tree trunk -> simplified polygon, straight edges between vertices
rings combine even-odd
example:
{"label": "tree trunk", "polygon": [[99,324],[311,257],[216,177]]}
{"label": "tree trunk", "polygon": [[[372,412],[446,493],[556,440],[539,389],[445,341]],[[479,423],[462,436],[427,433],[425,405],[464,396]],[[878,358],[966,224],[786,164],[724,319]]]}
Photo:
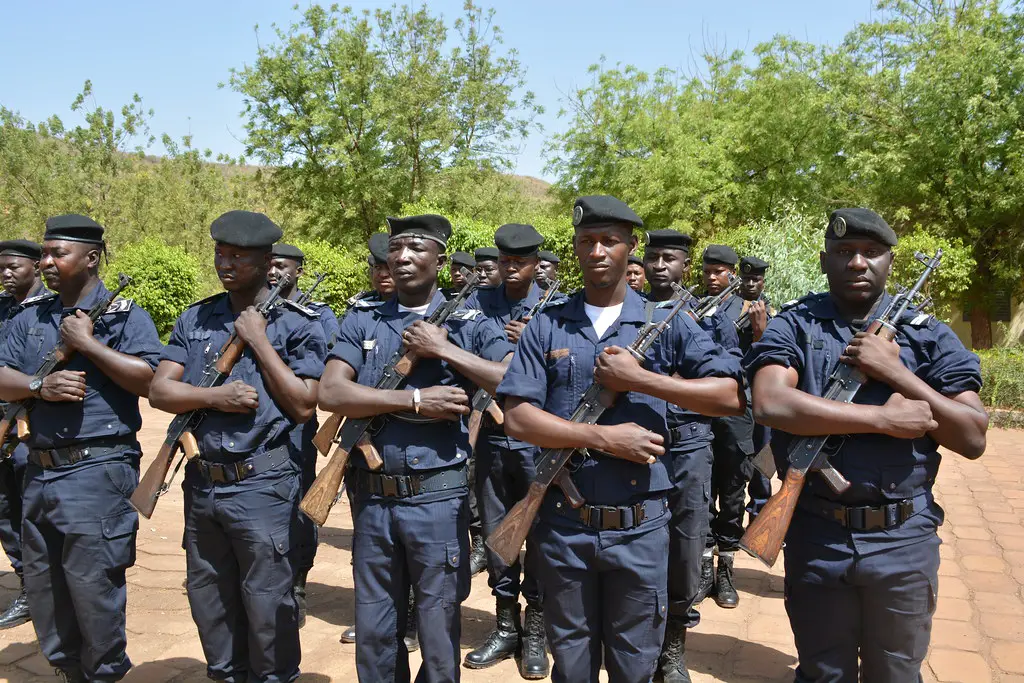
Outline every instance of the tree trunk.
{"label": "tree trunk", "polygon": [[993,342],[991,321],[987,305],[978,305],[973,308],[970,313],[971,335],[972,349],[987,349],[992,347]]}

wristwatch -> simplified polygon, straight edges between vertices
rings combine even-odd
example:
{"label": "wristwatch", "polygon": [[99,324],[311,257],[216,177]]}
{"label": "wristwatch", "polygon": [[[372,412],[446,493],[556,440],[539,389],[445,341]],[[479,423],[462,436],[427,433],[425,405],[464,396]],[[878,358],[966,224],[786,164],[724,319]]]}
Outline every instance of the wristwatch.
{"label": "wristwatch", "polygon": [[43,379],[40,377],[36,377],[31,380],[28,387],[30,392],[33,396],[38,398],[40,395]]}

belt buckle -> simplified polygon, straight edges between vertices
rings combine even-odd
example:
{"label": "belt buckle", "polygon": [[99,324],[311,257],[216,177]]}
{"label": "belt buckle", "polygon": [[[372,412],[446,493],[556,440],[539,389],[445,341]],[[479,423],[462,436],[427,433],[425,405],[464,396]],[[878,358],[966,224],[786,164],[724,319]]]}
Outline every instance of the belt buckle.
{"label": "belt buckle", "polygon": [[633,516],[634,514],[633,526],[636,527],[643,523],[646,519],[646,509],[643,503],[638,503],[633,506]]}
{"label": "belt buckle", "polygon": [[907,500],[900,501],[897,506],[896,525],[901,524],[914,515],[914,510],[913,499],[905,499]]}
{"label": "belt buckle", "polygon": [[227,483],[227,479],[225,475],[225,467],[221,465],[212,463],[207,466],[207,478],[213,483]]}
{"label": "belt buckle", "polygon": [[42,451],[37,451],[39,460],[42,467],[46,469],[51,469],[55,467],[51,452],[50,450],[40,450]]}
{"label": "belt buckle", "polygon": [[234,469],[236,477],[235,481],[241,481],[252,475],[255,466],[251,463],[247,463],[244,461],[234,463]]}
{"label": "belt buckle", "polygon": [[868,507],[864,508],[864,522],[862,530],[867,531],[887,528],[886,521],[886,506],[880,507]]}
{"label": "belt buckle", "polygon": [[614,507],[596,506],[601,511],[600,530],[618,530],[623,528],[623,521],[622,508]]}
{"label": "belt buckle", "polygon": [[395,477],[385,474],[380,475],[381,489],[381,495],[388,497],[398,497],[398,488]]}

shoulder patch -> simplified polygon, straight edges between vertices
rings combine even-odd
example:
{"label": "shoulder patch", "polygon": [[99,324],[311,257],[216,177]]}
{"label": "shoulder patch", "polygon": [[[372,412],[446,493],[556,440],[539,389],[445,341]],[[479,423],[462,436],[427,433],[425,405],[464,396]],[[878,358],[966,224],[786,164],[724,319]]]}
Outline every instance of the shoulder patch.
{"label": "shoulder patch", "polygon": [[385,302],[377,300],[357,300],[351,304],[350,308],[361,310],[368,310],[376,308],[382,305]]}
{"label": "shoulder patch", "polygon": [[129,311],[133,304],[133,300],[126,298],[118,298],[113,301],[104,312],[104,314],[123,313]]}
{"label": "shoulder patch", "polygon": [[38,303],[54,299],[59,295],[53,292],[47,292],[47,293],[25,299],[21,304],[22,307],[30,305],[38,304]]}
{"label": "shoulder patch", "polygon": [[306,307],[291,300],[284,300],[283,303],[286,307],[290,308],[312,319],[318,319],[320,316],[319,312]]}
{"label": "shoulder patch", "polygon": [[780,307],[779,311],[787,311],[799,305],[808,303],[819,295],[812,292],[810,292],[802,297],[785,303]]}
{"label": "shoulder patch", "polygon": [[209,303],[213,303],[219,299],[228,296],[227,292],[222,292],[192,303],[188,308],[196,307],[202,305]]}
{"label": "shoulder patch", "polygon": [[921,311],[909,311],[904,317],[904,322],[912,327],[919,328],[928,327],[932,327],[935,320],[933,316]]}
{"label": "shoulder patch", "polygon": [[481,314],[481,311],[477,309],[461,309],[454,312],[449,316],[449,320],[473,320]]}

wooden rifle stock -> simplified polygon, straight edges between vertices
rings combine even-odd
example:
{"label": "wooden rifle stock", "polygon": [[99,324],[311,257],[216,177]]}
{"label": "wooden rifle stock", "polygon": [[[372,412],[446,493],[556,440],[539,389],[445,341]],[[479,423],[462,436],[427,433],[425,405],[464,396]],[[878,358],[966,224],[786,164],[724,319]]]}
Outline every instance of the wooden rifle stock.
{"label": "wooden rifle stock", "polygon": [[324,525],[340,489],[350,454],[338,445],[330,457],[327,464],[320,472],[315,479],[309,490],[301,500],[299,507],[302,512],[320,526]]}
{"label": "wooden rifle stock", "polygon": [[29,436],[30,432],[28,418],[27,414],[23,413],[16,418],[16,434],[19,441],[24,441]]}
{"label": "wooden rifle stock", "polygon": [[198,442],[190,432],[184,432],[178,442],[174,445],[163,443],[154,461],[150,464],[131,497],[129,501],[134,508],[147,519],[151,518],[160,495],[166,490],[165,480],[176,455],[179,446],[184,452],[186,459],[191,460],[199,456]]}
{"label": "wooden rifle stock", "polygon": [[545,496],[546,487],[535,481],[530,486],[526,496],[515,505],[507,514],[502,522],[487,539],[486,544],[493,551],[508,565],[513,564],[519,555]]}
{"label": "wooden rifle stock", "polygon": [[234,334],[225,346],[220,355],[215,365],[217,372],[228,375],[243,353],[245,348],[245,343],[238,335]]}
{"label": "wooden rifle stock", "polygon": [[485,408],[485,412],[490,415],[495,424],[499,425],[503,425],[504,419],[503,413],[496,403],[493,399]]}
{"label": "wooden rifle stock", "polygon": [[762,510],[748,527],[740,541],[740,547],[750,555],[760,560],[770,567],[774,565],[784,542],[786,534],[791,523],[800,494],[806,482],[806,474],[792,467],[787,473],[781,489],[770,497]]}
{"label": "wooden rifle stock", "polygon": [[475,450],[476,445],[482,423],[483,411],[475,410],[470,415],[468,423],[469,441],[470,448]]}
{"label": "wooden rifle stock", "polygon": [[378,471],[383,468],[384,463],[382,458],[372,442],[368,434],[364,433],[355,447],[362,453],[369,468],[373,471]]}
{"label": "wooden rifle stock", "polygon": [[312,441],[314,445],[321,454],[327,456],[331,451],[331,449],[334,444],[334,440],[340,430],[345,418],[339,413],[333,413],[326,419],[317,432]]}

